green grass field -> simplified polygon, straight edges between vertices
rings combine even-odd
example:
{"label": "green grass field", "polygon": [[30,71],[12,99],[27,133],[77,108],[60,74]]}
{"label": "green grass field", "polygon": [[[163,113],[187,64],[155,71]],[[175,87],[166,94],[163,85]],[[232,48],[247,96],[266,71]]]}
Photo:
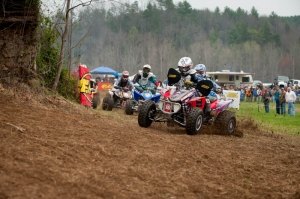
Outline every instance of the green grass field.
{"label": "green grass field", "polygon": [[242,118],[246,117],[250,117],[261,125],[261,127],[274,132],[279,133],[283,133],[296,135],[300,135],[300,104],[295,104],[296,115],[295,116],[295,117],[287,115],[287,104],[286,107],[286,115],[280,115],[276,114],[275,105],[275,103],[270,103],[270,111],[269,113],[265,113],[264,107],[264,103],[250,102],[241,102],[240,106],[240,110],[236,111],[238,117]]}

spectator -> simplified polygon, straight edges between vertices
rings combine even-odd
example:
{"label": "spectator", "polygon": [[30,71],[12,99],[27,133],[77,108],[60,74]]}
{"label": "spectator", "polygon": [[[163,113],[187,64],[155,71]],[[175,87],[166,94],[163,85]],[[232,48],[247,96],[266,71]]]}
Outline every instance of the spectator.
{"label": "spectator", "polygon": [[261,87],[257,86],[257,98],[258,102],[261,102],[262,100],[262,91]]}
{"label": "spectator", "polygon": [[271,94],[272,95],[271,102],[275,102],[275,96],[274,98],[275,91],[275,87],[271,86],[272,87],[269,87]]}
{"label": "spectator", "polygon": [[275,92],[274,93],[274,98],[276,105],[276,114],[280,114],[280,94],[279,87],[277,86],[275,87],[274,88]]}
{"label": "spectator", "polygon": [[103,79],[103,82],[109,82],[109,78],[108,75],[105,75]]}
{"label": "spectator", "polygon": [[252,100],[252,95],[251,88],[246,88],[246,101],[248,102],[252,101],[251,98]]}
{"label": "spectator", "polygon": [[245,89],[244,88],[240,88],[240,101],[244,101],[245,97]]}
{"label": "spectator", "polygon": [[99,76],[98,75],[95,79],[97,85],[99,82],[101,82],[101,77]]}
{"label": "spectator", "polygon": [[296,99],[296,95],[294,91],[293,92],[289,86],[287,89],[287,91],[285,95],[285,100],[288,104],[288,114],[291,116],[295,116],[295,106],[294,106]]}
{"label": "spectator", "polygon": [[272,97],[271,92],[268,88],[264,88],[262,96],[263,101],[266,114],[267,113],[269,113],[269,104]]}
{"label": "spectator", "polygon": [[279,97],[280,103],[280,114],[285,115],[286,113],[286,102],[285,98],[286,90],[285,92],[284,87],[281,88],[280,99]]}
{"label": "spectator", "polygon": [[255,102],[257,101],[258,95],[257,91],[257,87],[255,87],[254,89],[253,87],[252,94],[254,103]]}

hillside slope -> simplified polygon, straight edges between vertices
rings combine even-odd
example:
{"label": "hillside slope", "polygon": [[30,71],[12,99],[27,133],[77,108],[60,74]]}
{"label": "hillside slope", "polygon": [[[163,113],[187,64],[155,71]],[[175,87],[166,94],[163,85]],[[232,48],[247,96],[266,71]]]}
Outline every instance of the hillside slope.
{"label": "hillside slope", "polygon": [[137,123],[137,116],[127,116],[121,111],[104,112],[100,110],[88,110],[80,106],[66,101],[58,97],[28,95],[21,93],[1,90],[0,101],[0,198],[219,198],[300,198],[300,192],[300,137],[282,136],[245,129],[245,122],[239,123],[239,129],[245,135],[241,137],[216,135],[210,133],[191,136],[186,135],[184,129],[178,128],[167,128],[165,124],[156,124],[147,129],[140,128]]}

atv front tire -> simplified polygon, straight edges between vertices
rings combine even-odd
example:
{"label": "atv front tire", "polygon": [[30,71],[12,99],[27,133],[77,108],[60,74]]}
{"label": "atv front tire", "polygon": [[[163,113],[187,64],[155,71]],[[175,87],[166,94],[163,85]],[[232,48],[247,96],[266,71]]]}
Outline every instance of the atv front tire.
{"label": "atv front tire", "polygon": [[100,103],[100,93],[96,93],[93,95],[92,104],[93,109],[96,109]]}
{"label": "atv front tire", "polygon": [[218,130],[223,130],[224,132],[224,133],[232,135],[235,132],[236,128],[236,119],[235,114],[234,112],[227,110],[222,111],[224,112],[219,113],[215,121],[215,125]]}
{"label": "atv front tire", "polygon": [[114,104],[114,102],[111,96],[109,95],[108,95],[104,97],[102,103],[102,108],[103,110],[112,111]]}
{"label": "atv front tire", "polygon": [[156,111],[156,107],[154,102],[149,100],[146,100],[140,107],[138,117],[138,122],[139,126],[144,127],[146,128],[150,126],[153,121],[153,119],[155,115]]}
{"label": "atv front tire", "polygon": [[132,115],[134,111],[133,110],[133,104],[132,100],[127,100],[125,104],[125,114],[130,115]]}
{"label": "atv front tire", "polygon": [[186,130],[188,135],[195,135],[200,132],[201,128],[203,124],[203,111],[201,109],[197,108],[192,108],[186,119]]}

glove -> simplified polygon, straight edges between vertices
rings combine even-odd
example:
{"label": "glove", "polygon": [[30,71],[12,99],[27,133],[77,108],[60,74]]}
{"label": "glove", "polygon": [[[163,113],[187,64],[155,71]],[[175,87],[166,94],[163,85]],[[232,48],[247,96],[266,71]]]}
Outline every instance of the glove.
{"label": "glove", "polygon": [[222,94],[222,89],[221,88],[217,88],[216,91],[216,93],[220,94],[221,92]]}
{"label": "glove", "polygon": [[125,92],[129,91],[129,88],[127,87],[123,87],[123,91]]}
{"label": "glove", "polygon": [[184,83],[184,84],[186,87],[190,87],[193,86],[193,82],[189,80],[186,80]]}
{"label": "glove", "polygon": [[150,91],[152,94],[156,94],[156,89],[150,89]]}
{"label": "glove", "polygon": [[141,85],[141,87],[143,90],[147,90],[147,86],[143,85]]}

